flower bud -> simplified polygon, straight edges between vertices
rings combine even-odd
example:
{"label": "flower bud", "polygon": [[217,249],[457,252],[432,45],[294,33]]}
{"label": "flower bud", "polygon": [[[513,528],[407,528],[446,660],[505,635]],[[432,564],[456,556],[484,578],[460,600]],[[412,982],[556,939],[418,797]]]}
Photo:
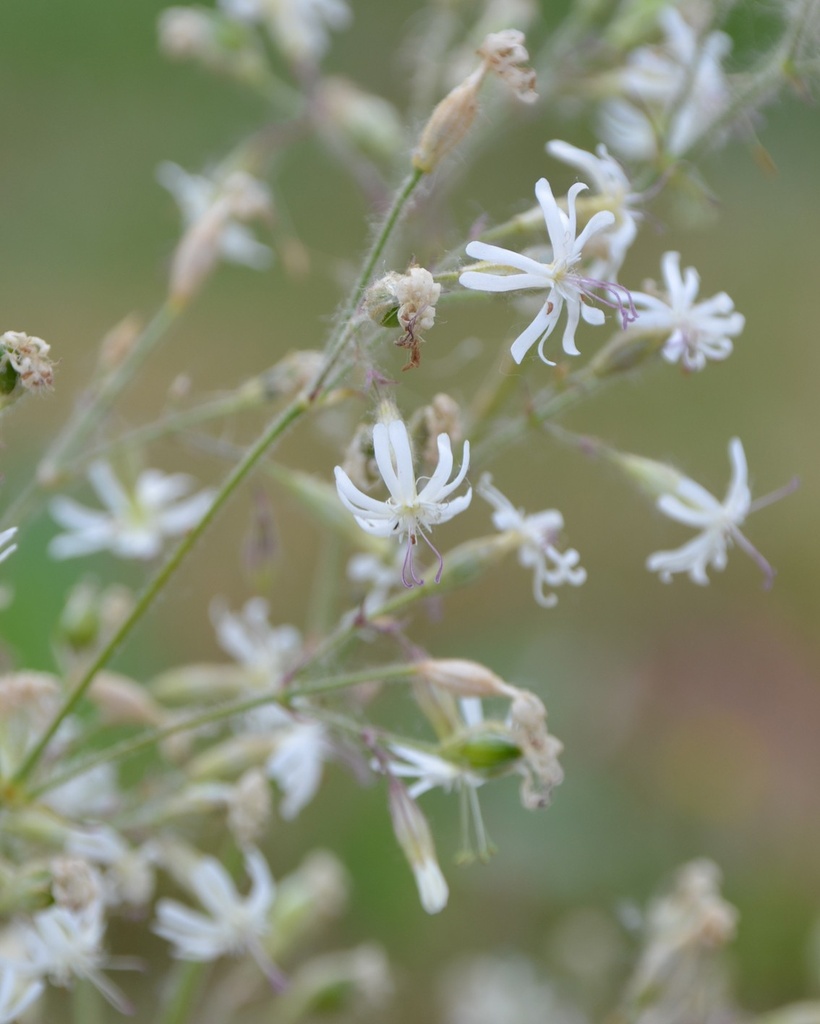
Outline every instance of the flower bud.
{"label": "flower bud", "polygon": [[488,726],[479,728],[454,738],[441,746],[442,756],[459,763],[473,770],[478,774],[490,776],[504,773],[523,757],[524,751],[509,732],[498,729],[494,730]]}
{"label": "flower bud", "polygon": [[272,915],[269,951],[275,958],[279,958],[306,937],[340,915],[347,904],[349,891],[349,880],[343,865],[333,853],[323,850],[314,850],[309,853],[296,870],[279,880]]}
{"label": "flower bud", "polygon": [[80,857],[61,856],[53,859],[50,866],[52,875],[52,892],[56,903],[74,911],[80,912],[100,902],[103,891],[102,879],[98,871]]}
{"label": "flower bud", "polygon": [[240,846],[255,842],[262,834],[272,815],[272,802],[269,784],[265,774],[261,769],[253,768],[243,774],[234,788],[228,807],[228,825]]}
{"label": "flower bud", "polygon": [[513,697],[519,692],[485,666],[469,660],[451,658],[453,659],[428,659],[415,663],[414,670],[429,683],[439,686],[460,697]]}
{"label": "flower bud", "polygon": [[431,173],[446,155],[454,149],[466,135],[473,124],[478,108],[478,93],[485,74],[483,65],[456,87],[437,105],[424,128],[412,158],[413,166],[423,173]]}
{"label": "flower bud", "polygon": [[126,677],[110,671],[102,671],[95,677],[88,691],[88,697],[101,711],[102,721],[106,724],[138,724],[158,726],[163,722],[164,712],[143,686]]}
{"label": "flower bud", "polygon": [[622,469],[649,497],[656,499],[665,494],[675,494],[686,477],[677,470],[666,464],[640,456],[614,451],[606,452],[612,461]]}
{"label": "flower bud", "polygon": [[394,106],[381,97],[368,93],[347,79],[335,76],[329,76],[320,80],[317,85],[315,101],[325,120],[333,130],[338,131],[352,146],[372,159],[388,162],[403,150],[405,143],[402,123]]}
{"label": "flower bud", "polygon": [[405,788],[399,781],[391,777],[388,784],[389,805],[395,836],[405,855],[414,874],[423,909],[430,914],[438,913],[446,906],[449,894],[447,884],[438,864],[431,832],[426,819],[415,801],[410,797]]}

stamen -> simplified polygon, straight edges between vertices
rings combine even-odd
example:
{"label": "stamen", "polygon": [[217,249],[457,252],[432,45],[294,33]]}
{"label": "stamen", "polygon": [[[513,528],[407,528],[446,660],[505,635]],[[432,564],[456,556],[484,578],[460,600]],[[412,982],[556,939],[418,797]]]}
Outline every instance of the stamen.
{"label": "stamen", "polygon": [[[409,533],[407,547],[401,575],[401,579],[404,586],[409,589],[416,585],[422,585],[424,580],[416,576],[413,560],[413,548],[416,542],[416,538],[415,534]],[[409,582],[408,579],[408,569],[409,571]]]}
{"label": "stamen", "polygon": [[756,549],[740,531],[735,528],[731,530],[731,535],[741,549],[745,551],[756,563],[764,574],[764,589],[769,590],[773,586],[776,571],[760,552]]}
{"label": "stamen", "polygon": [[789,483],[776,490],[753,501],[749,507],[750,513],[765,507],[789,495],[798,489],[800,485],[800,478],[796,475]]}
{"label": "stamen", "polygon": [[621,317],[623,330],[627,328],[628,324],[638,319],[638,312],[636,308],[630,291],[624,286],[614,282],[610,282],[586,277],[578,277],[577,279],[587,293],[592,289],[608,293],[614,298],[610,300],[603,295],[590,296],[604,305],[617,310]]}
{"label": "stamen", "polygon": [[436,547],[432,543],[428,537],[422,532],[421,535],[431,550],[437,558],[439,563],[437,572],[435,578],[435,582],[438,584],[441,580],[443,569],[443,557]]}

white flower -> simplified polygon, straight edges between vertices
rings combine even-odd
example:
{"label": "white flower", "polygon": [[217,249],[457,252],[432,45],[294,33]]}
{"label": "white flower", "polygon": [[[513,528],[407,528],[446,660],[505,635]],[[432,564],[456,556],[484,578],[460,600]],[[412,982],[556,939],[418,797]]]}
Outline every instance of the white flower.
{"label": "white flower", "polygon": [[25,1011],[30,1006],[39,998],[45,988],[42,981],[29,975],[24,970],[9,963],[0,963],[0,1024],[14,1024]]}
{"label": "white flower", "polygon": [[[476,789],[486,781],[481,777],[450,761],[428,752],[402,744],[393,743],[390,747],[392,756],[389,763],[389,771],[393,776],[415,780],[408,788],[409,796],[414,799],[435,788],[440,788],[446,792],[465,784]],[[479,724],[473,720],[470,725]]]}
{"label": "white flower", "polygon": [[658,498],[657,507],[670,518],[701,531],[695,538],[676,550],[655,552],[647,559],[647,569],[657,571],[662,582],[669,582],[674,573],[686,572],[695,584],[704,585],[709,583],[706,569],[710,566],[722,572],[727,563],[727,550],[734,542],[750,555],[762,569],[770,586],[775,571],[739,530],[747,514],[770,500],[765,498],[753,505],[747,481],[747,464],[741,440],[734,438],[729,443],[729,454],[732,467],[731,481],[724,501],[720,502],[695,481],[681,475],[673,492],[663,494]]}
{"label": "white flower", "polygon": [[319,788],[324,763],[330,751],[325,727],[318,722],[306,720],[302,721],[281,708],[272,705],[271,709],[279,713],[281,726],[275,733],[276,747],[266,763],[266,774],[277,783],[284,795],[278,809],[285,820],[292,820],[312,800]]}
{"label": "white flower", "polygon": [[696,269],[689,267],[681,274],[679,253],[667,251],[662,258],[662,270],[667,291],[667,299],[633,291],[634,304],[641,309],[640,329],[669,333],[662,350],[663,357],[670,363],[681,362],[685,369],[692,371],[702,370],[708,360],[724,360],[731,354],[733,347],[731,338],[740,334],[745,324],[744,316],[735,310],[731,299],[724,291],[709,299],[696,303],[700,280]]}
{"label": "white flower", "polygon": [[15,526],[4,531],[0,532],[0,563],[7,558],[17,549],[17,545],[9,543],[18,530]]}
{"label": "white flower", "polygon": [[346,572],[348,578],[351,582],[366,586],[366,592],[361,605],[361,611],[368,616],[384,605],[391,591],[401,583],[401,558],[394,562],[388,563],[376,554],[360,552],[352,555],[348,562]]}
{"label": "white flower", "polygon": [[401,580],[407,588],[423,582],[416,574],[413,564],[413,551],[420,535],[440,561],[435,581],[440,582],[443,566],[442,557],[426,536],[432,526],[448,521],[469,506],[473,494],[470,487],[464,495],[447,501],[448,496],[464,481],[469,465],[469,442],[465,441],[461,468],[451,482],[447,482],[453,467],[453,458],[449,436],[444,433],[437,435],[439,461],[434,473],[419,492],[417,487],[409,438],[405,424],[398,419],[387,424],[379,423],[373,427],[373,441],[376,464],[390,494],[388,501],[379,501],[364,493],[355,486],[341,467],[335,467],[336,486],[341,501],[353,514],[359,526],[368,533],[380,537],[408,538]]}
{"label": "white flower", "polygon": [[157,168],[156,175],[158,182],[171,193],[179,206],[186,229],[199,224],[218,206],[219,217],[217,247],[219,256],[226,261],[238,263],[260,270],[269,266],[272,258],[271,249],[255,239],[249,228],[239,221],[264,214],[270,207],[270,198],[263,184],[247,175],[220,183],[209,177],[189,173],[184,168],[170,161],[164,161]]}
{"label": "white flower", "polygon": [[181,500],[192,489],[192,478],[183,474],[167,475],[157,470],[146,470],[140,474],[132,491],[126,490],[106,462],[98,461],[89,466],[88,477],[106,511],[90,509],[67,497],[56,497],[50,504],[51,514],[58,524],[69,531],[54,538],[49,545],[49,554],[58,559],[76,557],[108,549],[118,557],[149,559],[160,553],[165,537],[181,535],[198,524],[211,506],[213,495],[212,490],[204,490],[189,498]]}
{"label": "white flower", "polygon": [[557,602],[557,595],[547,592],[547,588],[554,588],[566,583],[577,587],[585,582],[587,574],[578,564],[580,557],[578,552],[572,548],[561,551],[554,545],[564,526],[563,516],[556,510],[547,510],[526,517],[522,510],[516,509],[504,495],[492,485],[490,474],[485,474],[479,483],[478,494],[491,504],[495,510],[492,516],[493,524],[501,531],[513,533],[519,538],[518,558],[522,566],[533,570],[533,591],[536,602],[545,607],[553,607]]}
{"label": "white flower", "polygon": [[133,1012],[124,994],[101,972],[107,959],[102,947],[105,924],[101,902],[96,902],[81,910],[72,910],[63,906],[55,905],[34,914],[30,920],[22,921],[14,927],[21,949],[20,962],[14,965],[22,972],[35,979],[46,979],[58,986],[68,986],[73,977],[90,981],[115,1008],[124,1013]]}
{"label": "white flower", "polygon": [[245,853],[245,867],[252,884],[248,897],[240,897],[229,874],[217,859],[205,856],[199,859],[189,876],[189,886],[207,913],[196,911],[172,899],[161,899],[157,905],[157,920],[152,930],[174,945],[173,955],[180,959],[204,962],[215,960],[224,955],[250,954],[277,987],[282,984],[282,976],[267,957],[262,941],[269,931],[269,917],[275,896],[275,885],[265,858],[256,848],[248,847]]}
{"label": "white flower", "polygon": [[323,56],[329,45],[329,31],[344,29],[350,22],[351,14],[346,0],[219,0],[219,6],[229,17],[252,23],[261,21],[265,23],[273,39],[289,58],[298,62],[306,60],[315,63]]}
{"label": "white flower", "polygon": [[211,603],[210,614],[220,646],[239,663],[258,675],[264,683],[272,685],[280,684],[284,674],[294,666],[302,650],[302,636],[295,627],[288,625],[272,627],[269,620],[269,606],[265,599],[257,597],[247,601],[240,612],[234,613],[229,611],[223,600],[217,598]]}
{"label": "white flower", "polygon": [[634,208],[636,197],[631,191],[629,179],[620,164],[610,155],[602,143],[596,147],[596,155],[578,148],[560,140],[553,140],[546,144],[546,151],[557,159],[578,169],[591,184],[597,196],[616,217],[611,227],[599,232],[597,241],[604,246],[606,253],[604,257],[599,257],[590,269],[590,277],[616,281],[627,251],[637,235],[637,220]]}
{"label": "white flower", "polygon": [[[591,238],[615,224],[615,215],[609,211],[600,211],[593,215],[577,237],[576,196],[588,187],[582,183],[573,184],[567,196],[568,214],[561,210],[546,179],[541,178],[536,185],[535,193],[543,213],[552,248],[552,262],[545,263],[500,247],[479,241],[470,242],[466,248],[467,255],[491,264],[513,268],[522,273],[501,275],[468,269],[459,276],[460,283],[467,288],[492,292],[504,292],[535,289],[548,289],[546,301],[532,322],[513,343],[510,354],[519,364],[531,347],[538,342],[538,354],[544,362],[554,365],[544,354],[544,344],[555,328],[566,304],[567,319],[562,342],[564,351],[571,355],[579,355],[575,340],[575,333],[580,320],[596,325],[604,323],[604,311],[589,304],[589,300],[596,298],[604,304],[619,310],[624,326],[635,317],[628,291],[617,283],[602,281],[579,274],[584,248]],[[608,293],[612,298],[602,298],[596,291]]]}
{"label": "white flower", "polygon": [[685,19],[678,9],[670,5],[660,12],[658,19],[665,38],[661,46],[643,46],[633,51],[620,75],[620,84],[626,99],[615,99],[603,107],[602,127],[614,148],[634,159],[650,159],[656,156],[659,139],[667,153],[677,156],[684,154],[726,108],[729,101],[729,91],[722,68],[722,61],[731,47],[730,37],[721,32],[702,33]]}

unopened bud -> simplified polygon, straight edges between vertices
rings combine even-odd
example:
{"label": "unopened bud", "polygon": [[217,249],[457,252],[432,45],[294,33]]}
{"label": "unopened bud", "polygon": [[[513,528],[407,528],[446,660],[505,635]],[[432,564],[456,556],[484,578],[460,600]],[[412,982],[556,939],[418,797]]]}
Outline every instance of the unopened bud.
{"label": "unopened bud", "polygon": [[446,155],[454,149],[467,134],[472,125],[478,110],[478,93],[487,69],[483,65],[456,87],[437,105],[426,124],[412,158],[413,167],[424,173],[431,173]]}
{"label": "unopened bud", "polygon": [[612,461],[622,469],[647,494],[654,500],[664,494],[675,494],[686,477],[677,470],[666,464],[640,456],[614,451],[608,453]]}
{"label": "unopened bud", "polygon": [[260,836],[270,820],[272,813],[272,801],[269,784],[263,770],[254,768],[244,773],[235,786],[228,807],[228,825],[240,846],[255,842]]}
{"label": "unopened bud", "polygon": [[349,880],[343,865],[333,853],[323,850],[315,850],[308,854],[296,870],[278,881],[276,899],[272,913],[271,927],[272,945],[270,951],[275,957],[279,957],[305,937],[342,913],[347,903],[349,890]]}
{"label": "unopened bud", "polygon": [[427,821],[415,800],[410,797],[405,788],[399,781],[391,777],[389,781],[389,805],[395,836],[405,855],[414,874],[423,909],[430,914],[438,913],[446,906],[449,894],[448,887],[437,861],[433,840]]}
{"label": "unopened bud", "polygon": [[513,697],[519,692],[485,666],[468,659],[428,659],[415,663],[413,669],[428,682],[441,687],[460,697]]}
{"label": "unopened bud", "polygon": [[474,729],[468,734],[459,736],[442,745],[441,750],[443,756],[472,770],[478,774],[490,776],[504,773],[523,757],[524,751],[509,732],[487,728]]}
{"label": "unopened bud", "polygon": [[372,159],[392,161],[404,145],[404,135],[401,121],[395,108],[387,100],[367,92],[345,78],[329,76],[320,80],[317,86],[315,98],[318,107],[331,127],[342,134],[353,146]]}
{"label": "unopened bud", "polygon": [[100,709],[102,719],[105,724],[132,724],[161,725],[165,713],[143,686],[128,678],[113,672],[103,671],[96,676],[88,691],[88,698]]}
{"label": "unopened bud", "polygon": [[273,751],[274,743],[271,736],[260,735],[245,733],[212,746],[191,760],[186,767],[186,772],[191,779],[198,780],[235,777],[241,773],[265,763]]}
{"label": "unopened bud", "polygon": [[84,860],[76,857],[62,856],[51,861],[52,883],[52,893],[57,903],[73,911],[82,911],[99,902],[102,898],[103,886],[100,873]]}

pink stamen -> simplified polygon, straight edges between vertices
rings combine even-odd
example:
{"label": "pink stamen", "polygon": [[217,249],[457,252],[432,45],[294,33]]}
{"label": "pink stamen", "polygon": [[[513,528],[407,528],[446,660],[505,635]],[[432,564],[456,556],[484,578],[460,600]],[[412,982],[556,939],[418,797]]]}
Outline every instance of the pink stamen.
{"label": "pink stamen", "polygon": [[[423,585],[424,580],[417,577],[414,567],[413,558],[413,549],[416,542],[416,535],[411,533],[408,536],[408,540],[405,558],[403,564],[401,578],[403,585],[410,590],[414,585]],[[410,581],[408,583],[408,569]]]}
{"label": "pink stamen", "polygon": [[[622,319],[622,327],[624,331],[630,323],[638,319],[638,312],[634,304],[631,293],[625,286],[616,283],[584,277],[577,278],[584,288],[583,292],[609,308],[617,310]],[[610,300],[603,295],[595,294],[588,294],[593,290],[607,292],[614,298]]]}
{"label": "pink stamen", "polygon": [[796,475],[789,483],[774,491],[757,499],[750,504],[750,512],[756,511],[769,505],[789,495],[798,489],[800,485],[800,478]]}
{"label": "pink stamen", "polygon": [[436,547],[432,543],[426,535],[423,532],[421,535],[431,550],[437,558],[439,564],[435,579],[436,584],[440,583],[443,570],[443,557]]}
{"label": "pink stamen", "polygon": [[764,590],[769,590],[773,586],[776,571],[760,552],[757,550],[739,530],[733,529],[731,535],[740,548],[746,552],[755,562],[764,574]]}

